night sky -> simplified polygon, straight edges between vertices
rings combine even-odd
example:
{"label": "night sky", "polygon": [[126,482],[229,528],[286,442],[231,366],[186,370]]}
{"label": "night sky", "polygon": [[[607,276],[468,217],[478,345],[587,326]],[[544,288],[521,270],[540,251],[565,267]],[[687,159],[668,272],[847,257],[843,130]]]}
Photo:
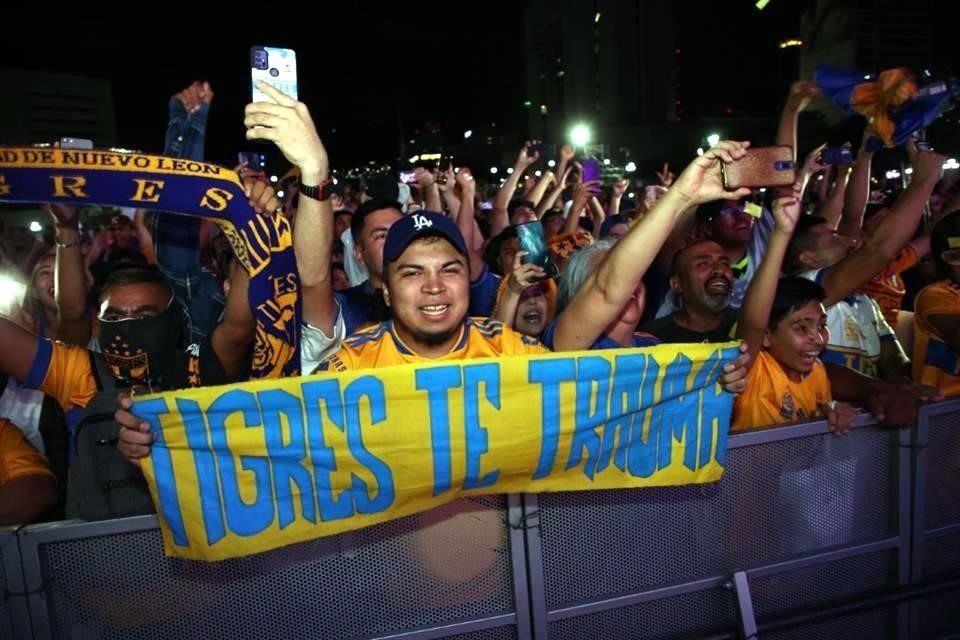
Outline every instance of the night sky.
{"label": "night sky", "polygon": [[238,150],[251,147],[243,138],[242,109],[249,100],[249,49],[253,44],[287,47],[297,50],[300,97],[311,111],[335,165],[344,166],[393,156],[398,146],[398,120],[410,131],[432,120],[442,120],[444,126],[462,132],[474,118],[509,123],[511,115],[519,122],[523,90],[522,22],[520,9],[511,9],[509,20],[485,4],[469,18],[432,3],[406,3],[388,8],[334,9],[329,5],[318,5],[306,14],[293,5],[277,3],[280,10],[273,19],[268,12],[239,10],[231,27],[222,23],[222,14],[207,14],[193,6],[180,5],[177,19],[152,17],[147,5],[126,5],[137,17],[111,18],[110,24],[90,18],[35,18],[42,32],[12,29],[4,32],[4,66],[112,79],[119,136],[124,147],[154,152],[162,151],[168,97],[194,79],[209,80],[215,92],[208,132],[208,159],[233,166]]}
{"label": "night sky", "polygon": [[[242,108],[249,99],[249,49],[253,44],[289,47],[297,50],[301,98],[309,106],[335,166],[345,168],[397,156],[401,125],[407,139],[427,122],[438,122],[444,139],[456,140],[465,129],[479,130],[493,122],[518,141],[524,133],[524,63],[522,2],[489,2],[464,5],[421,3],[355,3],[318,5],[308,12],[288,4],[264,5],[255,11],[238,9],[227,25],[222,14],[183,5],[174,17],[153,16],[148,5],[126,5],[124,15],[111,15],[108,20],[72,15],[68,18],[49,12],[23,16],[23,28],[5,29],[2,66],[111,78],[121,146],[152,152],[162,151],[168,97],[194,79],[209,79],[216,93],[208,133],[207,159],[232,167],[240,150],[258,147],[243,140]],[[775,0],[762,12],[750,2],[704,4],[697,11],[683,12],[677,28],[684,117],[776,117],[796,65],[796,55],[780,53],[775,44],[782,38],[798,35],[800,14],[809,3]]]}

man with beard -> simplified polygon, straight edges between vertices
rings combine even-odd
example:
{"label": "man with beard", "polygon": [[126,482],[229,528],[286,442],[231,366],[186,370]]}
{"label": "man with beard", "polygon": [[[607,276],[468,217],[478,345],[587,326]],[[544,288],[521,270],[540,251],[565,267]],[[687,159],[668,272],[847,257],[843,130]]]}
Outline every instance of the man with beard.
{"label": "man with beard", "polygon": [[[727,261],[733,275],[732,286],[729,295],[729,305],[735,308],[739,308],[748,285],[756,269],[763,257],[773,226],[772,217],[765,211],[759,222],[744,210],[744,201],[715,201],[700,207],[696,216],[704,222],[708,238],[715,245],[720,247],[727,256]],[[677,312],[683,306],[678,290],[671,285],[656,315],[659,320]],[[675,253],[671,267],[677,262]],[[675,271],[671,268],[670,278],[675,275]]]}
{"label": "man with beard", "polygon": [[737,310],[730,307],[730,300],[733,289],[734,276],[728,255],[719,244],[709,239],[691,244],[677,253],[673,258],[669,283],[671,290],[682,303],[680,309],[670,315],[645,324],[643,330],[657,336],[662,342],[676,343],[720,342],[732,339],[733,330],[737,317]]}

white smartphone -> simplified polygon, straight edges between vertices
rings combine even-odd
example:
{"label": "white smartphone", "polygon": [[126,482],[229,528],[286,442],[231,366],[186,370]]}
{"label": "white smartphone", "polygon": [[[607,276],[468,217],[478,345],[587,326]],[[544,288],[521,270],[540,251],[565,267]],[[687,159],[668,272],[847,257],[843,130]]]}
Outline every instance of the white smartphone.
{"label": "white smartphone", "polygon": [[256,88],[256,84],[258,80],[266,82],[294,99],[298,99],[298,86],[295,50],[291,49],[263,46],[253,46],[250,51],[252,102],[273,102],[270,98]]}

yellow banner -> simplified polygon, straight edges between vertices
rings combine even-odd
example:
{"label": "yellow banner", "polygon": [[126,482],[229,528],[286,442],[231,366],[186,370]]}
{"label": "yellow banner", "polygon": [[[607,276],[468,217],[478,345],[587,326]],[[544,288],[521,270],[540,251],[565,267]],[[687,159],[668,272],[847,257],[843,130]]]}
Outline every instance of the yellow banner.
{"label": "yellow banner", "polygon": [[732,397],[717,384],[723,365],[737,357],[736,344],[688,345],[443,362],[293,378],[254,381],[237,385],[172,392],[139,398],[134,411],[158,433],[151,457],[142,465],[158,509],[167,555],[203,560],[220,560],[259,552],[420,512],[469,495],[692,484],[718,480],[723,471]]}

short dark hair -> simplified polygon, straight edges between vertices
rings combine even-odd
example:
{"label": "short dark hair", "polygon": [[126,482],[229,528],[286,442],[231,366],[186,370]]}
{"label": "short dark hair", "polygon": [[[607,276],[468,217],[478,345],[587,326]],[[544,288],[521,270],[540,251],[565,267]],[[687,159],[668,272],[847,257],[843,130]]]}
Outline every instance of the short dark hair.
{"label": "short dark hair", "polygon": [[124,264],[107,272],[102,286],[100,290],[101,299],[112,286],[118,286],[136,284],[160,284],[172,292],[163,274],[155,265],[134,265]]}
{"label": "short dark hair", "polygon": [[690,248],[700,244],[710,242],[708,243],[719,244],[709,238],[703,238],[701,239],[688,242],[675,252],[671,259],[670,266],[669,277],[679,275],[680,261],[681,256]]}
{"label": "short dark hair", "polygon": [[944,279],[953,279],[953,271],[950,265],[946,263],[942,257],[943,252],[956,247],[950,247],[950,239],[960,238],[960,208],[941,217],[935,225],[931,234],[931,253],[936,266],[938,277]]}
{"label": "short dark hair", "polygon": [[397,201],[384,198],[374,198],[363,203],[353,212],[350,226],[353,239],[355,244],[359,243],[366,217],[373,212],[385,209],[393,209],[402,215],[402,210],[400,205]]}
{"label": "short dark hair", "polygon": [[512,217],[518,207],[524,206],[529,208],[535,210],[535,206],[533,202],[529,200],[521,198],[515,198],[508,203],[507,209],[508,213],[508,217]]}
{"label": "short dark hair", "polygon": [[484,252],[484,260],[491,272],[505,276],[510,274],[500,274],[500,270],[498,261],[500,250],[504,242],[511,238],[517,238],[518,236],[515,226],[507,226],[501,233],[494,237],[488,242]]}
{"label": "short dark hair", "polygon": [[782,272],[788,274],[794,274],[804,270],[804,266],[800,260],[801,254],[814,248],[812,229],[819,225],[828,224],[827,220],[821,216],[807,215],[801,215],[798,220],[783,262]]}
{"label": "short dark hair", "polygon": [[811,302],[821,302],[827,297],[822,286],[806,278],[793,276],[783,278],[779,280],[768,322],[768,328],[772,331],[776,330],[777,326],[786,316]]}

